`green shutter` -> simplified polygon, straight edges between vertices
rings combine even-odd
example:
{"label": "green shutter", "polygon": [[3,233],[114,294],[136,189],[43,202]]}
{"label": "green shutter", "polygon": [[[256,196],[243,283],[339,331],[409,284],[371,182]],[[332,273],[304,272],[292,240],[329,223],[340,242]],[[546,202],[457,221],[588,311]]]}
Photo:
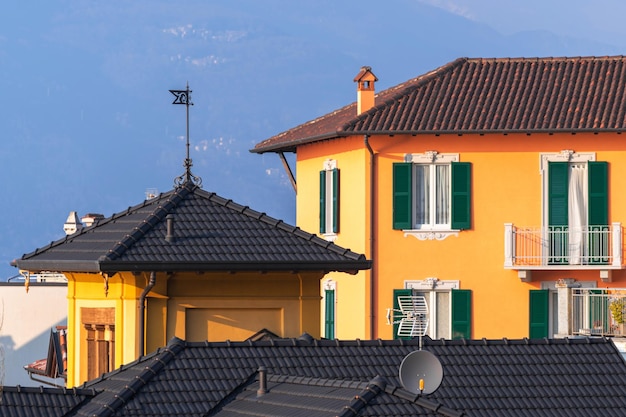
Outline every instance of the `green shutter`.
{"label": "green shutter", "polygon": [[549,290],[530,290],[529,297],[529,336],[531,339],[548,337],[549,315]]}
{"label": "green shutter", "polygon": [[320,234],[326,233],[326,170],[321,170],[320,173],[320,216],[319,214],[320,222]]}
{"label": "green shutter", "polygon": [[452,339],[471,339],[471,290],[467,290],[453,289],[451,292],[452,316]]}
{"label": "green shutter", "polygon": [[[413,289],[393,289],[393,309],[391,319],[392,323],[395,321],[396,314],[399,318],[400,314],[395,312],[400,310],[400,306],[398,302],[398,296],[409,296],[413,295]],[[399,323],[394,323],[393,326],[393,339],[398,339],[399,337],[397,335],[398,331]],[[410,339],[410,337],[400,337],[401,339]]]}
{"label": "green shutter", "polygon": [[451,165],[451,214],[452,212],[451,228],[459,230],[470,229],[471,225],[471,164],[466,162],[453,162]]}
{"label": "green shutter", "polygon": [[335,290],[325,290],[325,339],[335,339]]}
{"label": "green shutter", "polygon": [[569,164],[566,162],[548,162],[548,226],[568,226],[568,190]]}
{"label": "green shutter", "polygon": [[393,163],[393,229],[413,229],[412,214],[412,196],[411,192],[412,182],[412,163]]}
{"label": "green shutter", "polygon": [[588,193],[589,191],[588,208],[589,212],[588,217],[588,225],[608,225],[608,166],[607,162],[588,162]]}
{"label": "green shutter", "polygon": [[588,164],[588,221],[590,232],[588,245],[590,258],[589,262],[593,264],[607,264],[609,261],[608,255],[610,242],[609,236],[608,203],[608,166],[607,162],[590,162]]}
{"label": "green shutter", "polygon": [[568,220],[568,208],[569,164],[566,162],[548,162],[548,214],[549,238],[549,253],[548,264],[563,264],[568,263],[569,247]]}
{"label": "green shutter", "polygon": [[332,233],[338,233],[339,229],[339,170],[335,168],[331,171],[333,188],[332,191],[332,205],[333,209],[332,216]]}

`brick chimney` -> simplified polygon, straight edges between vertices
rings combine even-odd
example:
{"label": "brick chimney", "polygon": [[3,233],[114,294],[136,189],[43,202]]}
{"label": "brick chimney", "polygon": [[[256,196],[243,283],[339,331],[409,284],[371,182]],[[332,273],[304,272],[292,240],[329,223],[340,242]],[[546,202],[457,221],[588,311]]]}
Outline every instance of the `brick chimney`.
{"label": "brick chimney", "polygon": [[371,71],[371,67],[367,66],[363,66],[358,74],[354,77],[354,82],[357,82],[357,116],[375,106],[375,82],[379,80],[377,78]]}

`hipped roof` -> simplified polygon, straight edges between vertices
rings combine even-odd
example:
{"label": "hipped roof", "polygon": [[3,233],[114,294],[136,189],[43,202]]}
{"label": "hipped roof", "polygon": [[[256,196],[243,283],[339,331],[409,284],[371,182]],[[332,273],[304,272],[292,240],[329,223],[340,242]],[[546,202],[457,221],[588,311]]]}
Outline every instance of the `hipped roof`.
{"label": "hipped roof", "polygon": [[[121,271],[165,271],[169,272],[184,271],[339,271],[352,273],[370,267],[371,263],[365,257],[293,226],[204,190],[189,182],[157,197],[146,201],[97,222],[93,225],[23,256],[14,262],[18,268],[29,271],[96,272],[114,273]],[[167,217],[171,218],[171,236],[168,240]]]}

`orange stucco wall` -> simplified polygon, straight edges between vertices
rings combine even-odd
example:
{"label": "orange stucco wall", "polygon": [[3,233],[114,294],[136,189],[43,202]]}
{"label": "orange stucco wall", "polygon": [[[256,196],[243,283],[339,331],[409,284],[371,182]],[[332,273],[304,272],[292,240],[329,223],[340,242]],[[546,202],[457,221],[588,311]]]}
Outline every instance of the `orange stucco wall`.
{"label": "orange stucco wall", "polygon": [[[622,135],[566,134],[512,134],[508,135],[374,136],[368,139],[375,153],[374,257],[374,303],[369,302],[370,271],[353,276],[337,275],[337,338],[370,337],[392,338],[392,328],[386,324],[385,314],[392,301],[393,289],[404,288],[404,280],[422,280],[429,277],[459,281],[460,289],[472,289],[472,338],[528,337],[529,320],[528,303],[529,289],[539,289],[542,281],[555,281],[560,278],[574,278],[580,281],[595,281],[598,287],[626,287],[626,275],[623,270],[612,271],[612,283],[601,282],[598,270],[549,270],[532,272],[532,282],[522,282],[515,271],[504,268],[504,223],[538,227],[542,225],[542,176],[540,170],[540,155],[568,149],[580,153],[595,153],[596,160],[609,162],[609,222],[621,222],[626,214],[626,198],[621,191],[626,187],[626,148]],[[392,162],[402,162],[406,153],[423,153],[431,150],[459,155],[460,161],[472,163],[472,228],[441,240],[419,240],[392,228]],[[297,205],[297,222],[304,230],[319,230],[319,195],[318,174],[327,158],[335,159],[340,170],[340,229],[335,243],[370,256],[369,245],[369,180],[370,156],[360,136],[317,143],[299,147],[297,155],[298,188]],[[374,316],[374,333],[369,333],[369,316]]]}

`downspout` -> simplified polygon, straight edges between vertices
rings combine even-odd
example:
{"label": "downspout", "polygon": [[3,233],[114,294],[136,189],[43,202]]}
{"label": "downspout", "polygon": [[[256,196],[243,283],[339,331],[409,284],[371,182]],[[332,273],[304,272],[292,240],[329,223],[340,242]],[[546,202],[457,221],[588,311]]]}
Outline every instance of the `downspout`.
{"label": "downspout", "polygon": [[141,293],[139,300],[139,340],[139,353],[142,357],[145,353],[145,313],[145,301],[148,293],[149,293],[156,283],[156,272],[150,272],[150,277],[148,283]]}
{"label": "downspout", "polygon": [[375,198],[374,194],[375,190],[375,154],[369,142],[369,134],[364,134],[364,143],[370,155],[370,199],[369,203],[370,207],[369,230],[369,255],[372,265],[370,272],[370,278],[369,282],[370,290],[370,339],[375,339],[375,306],[376,302],[375,285],[376,281],[375,242],[375,233],[374,229],[375,225]]}

